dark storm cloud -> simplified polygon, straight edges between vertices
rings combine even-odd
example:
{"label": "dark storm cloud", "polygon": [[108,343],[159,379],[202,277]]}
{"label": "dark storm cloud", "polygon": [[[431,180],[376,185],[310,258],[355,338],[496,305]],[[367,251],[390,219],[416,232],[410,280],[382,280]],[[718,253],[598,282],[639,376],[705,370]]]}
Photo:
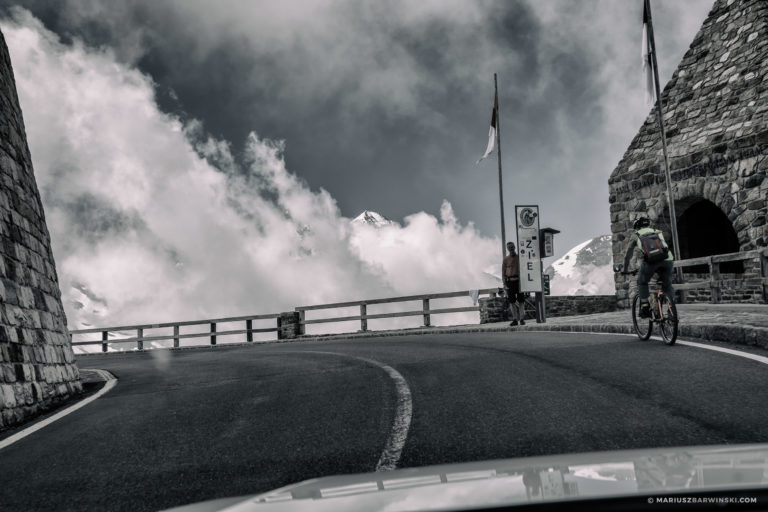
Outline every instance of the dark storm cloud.
{"label": "dark storm cloud", "polygon": [[[499,75],[506,194],[508,202],[555,202],[546,217],[580,241],[608,231],[606,179],[645,113],[641,100],[623,99],[629,84],[641,95],[640,79],[631,78],[639,66],[640,3],[587,1],[377,2],[369,1],[247,2],[225,1],[214,4],[203,0],[102,2],[95,0],[68,0],[56,4],[35,0],[23,4],[59,35],[81,38],[90,46],[111,48],[119,59],[137,66],[156,81],[159,107],[182,117],[201,119],[207,132],[231,142],[237,157],[249,132],[286,141],[286,165],[314,189],[327,189],[348,217],[370,208],[397,219],[421,209],[435,214],[443,199],[449,199],[460,219],[473,220],[486,234],[497,234],[496,182],[491,164],[473,165],[485,146],[493,93],[493,72]],[[661,49],[667,54],[689,41],[709,0],[654,3]],[[586,230],[567,225],[577,208]],[[680,54],[661,65],[668,77]],[[635,110],[636,123],[627,123],[627,103]],[[670,38],[684,24],[687,36]]]}
{"label": "dark storm cloud", "polygon": [[[469,17],[432,8],[414,18],[409,4],[364,2],[335,3],[322,10],[316,24],[281,27],[290,33],[284,37],[248,33],[247,26],[206,26],[201,7],[180,2],[124,3],[114,12],[95,2],[70,0],[63,9],[52,10],[34,2],[29,8],[58,33],[77,33],[89,45],[113,47],[124,59],[137,58],[137,64],[159,84],[158,102],[168,111],[182,106],[189,116],[205,120],[206,129],[240,147],[249,131],[288,140],[287,160],[289,167],[316,188],[323,186],[336,197],[345,213],[353,216],[358,208],[381,208],[397,218],[422,208],[437,208],[447,191],[426,182],[436,193],[410,201],[402,183],[432,167],[441,167],[442,179],[467,167],[445,167],[446,162],[470,163],[482,142],[492,91],[488,62],[490,48],[497,54],[495,70],[503,77],[515,77],[514,84],[507,82],[505,90],[517,91],[506,108],[520,110],[526,91],[534,88],[540,75],[536,51],[540,28],[526,4],[495,3]],[[163,92],[173,90],[179,102]],[[471,126],[471,141],[465,140]],[[466,101],[479,97],[475,105]]]}

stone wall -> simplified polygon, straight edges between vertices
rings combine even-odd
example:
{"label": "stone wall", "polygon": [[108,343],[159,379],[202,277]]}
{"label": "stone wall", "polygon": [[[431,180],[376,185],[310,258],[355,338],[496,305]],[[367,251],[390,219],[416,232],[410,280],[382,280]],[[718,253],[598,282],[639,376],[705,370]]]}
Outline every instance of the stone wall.
{"label": "stone wall", "polygon": [[506,297],[502,296],[497,297],[479,298],[478,302],[480,318],[480,324],[492,323],[506,321],[510,321],[511,316],[509,310],[509,305]]}
{"label": "stone wall", "polygon": [[[732,237],[734,243],[728,251],[709,250],[709,254],[746,251],[767,246],[768,170],[768,3],[763,0],[717,0],[707,18],[662,94],[672,185],[682,257],[696,257],[708,254],[685,254],[684,249],[705,237]],[[672,241],[670,214],[666,198],[666,182],[660,132],[655,107],[650,114],[609,179],[609,195],[614,261],[623,261],[633,222],[638,216],[647,216]],[[690,221],[694,229],[687,231],[681,220],[688,210],[704,204],[721,217],[726,228],[701,232],[695,218]],[[628,304],[630,278],[616,274],[617,295],[622,305]],[[724,295],[724,299],[763,301],[762,294],[744,293],[737,286]],[[737,278],[760,277],[760,269],[746,264],[745,273]],[[707,293],[697,292],[691,298],[705,300]]]}
{"label": "stone wall", "polygon": [[[546,317],[558,317],[609,312],[617,310],[617,299],[613,294],[606,296],[549,296],[545,297]],[[509,305],[505,297],[479,298],[480,324],[499,322],[511,320]],[[536,320],[535,307],[531,302],[526,308],[526,320]]]}
{"label": "stone wall", "polygon": [[293,311],[295,312],[288,312],[280,313],[277,322],[277,340],[294,339],[304,334],[304,327],[301,323],[301,313]]}
{"label": "stone wall", "polygon": [[591,314],[609,312],[617,310],[617,299],[615,295],[602,295],[598,296],[548,296],[545,300],[547,317],[556,317]]}
{"label": "stone wall", "polygon": [[9,55],[4,36],[0,36],[0,431],[23,421],[80,391],[81,385],[66,327],[66,320],[60,297],[60,291],[43,210],[34,175]]}

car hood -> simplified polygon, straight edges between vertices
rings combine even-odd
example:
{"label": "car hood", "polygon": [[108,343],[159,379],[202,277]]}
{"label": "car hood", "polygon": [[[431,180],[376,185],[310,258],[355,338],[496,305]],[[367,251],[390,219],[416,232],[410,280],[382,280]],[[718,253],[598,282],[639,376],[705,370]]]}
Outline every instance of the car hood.
{"label": "car hood", "polygon": [[262,494],[199,503],[171,509],[175,512],[195,512],[224,511],[228,512],[299,511],[326,512],[460,510],[474,508],[631,496],[648,500],[672,493],[707,493],[765,488],[768,483],[768,444],[665,448],[561,455],[430,466],[374,473],[325,477],[306,481]]}

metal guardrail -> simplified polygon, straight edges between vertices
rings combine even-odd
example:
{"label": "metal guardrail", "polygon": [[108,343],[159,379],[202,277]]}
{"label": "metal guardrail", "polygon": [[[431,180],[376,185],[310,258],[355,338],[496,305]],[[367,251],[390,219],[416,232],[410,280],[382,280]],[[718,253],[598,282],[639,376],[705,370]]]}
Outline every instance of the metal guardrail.
{"label": "metal guardrail", "polygon": [[[173,340],[173,348],[180,348],[182,339],[201,338],[209,338],[212,346],[217,345],[217,337],[242,334],[246,334],[246,342],[252,342],[254,333],[277,332],[279,338],[280,322],[280,313],[188,321],[153,324],[130,325],[82,329],[69,331],[71,336],[100,333],[102,339],[79,341],[72,341],[71,346],[101,345],[102,352],[109,352],[109,345],[135,343],[138,350],[144,350],[144,342],[163,341]],[[361,330],[367,331],[367,320],[423,315],[425,326],[431,326],[431,315],[463,312],[480,311],[478,306],[430,309],[430,300],[469,296],[470,290],[455,292],[416,295],[388,298],[295,307],[301,325],[312,324],[361,320]],[[405,302],[409,301],[422,301],[422,309],[411,311],[374,314],[367,314],[367,305]],[[360,306],[360,315],[305,320],[305,311],[349,307]],[[275,320],[277,325],[269,328],[253,328],[253,320]],[[208,330],[194,333],[181,333],[181,327],[208,325]],[[222,324],[245,322],[245,329],[216,330]],[[135,330],[136,336],[110,339],[110,334]],[[494,297],[500,288],[478,289],[478,296],[486,295]],[[173,328],[173,334],[147,335],[146,331]]]}

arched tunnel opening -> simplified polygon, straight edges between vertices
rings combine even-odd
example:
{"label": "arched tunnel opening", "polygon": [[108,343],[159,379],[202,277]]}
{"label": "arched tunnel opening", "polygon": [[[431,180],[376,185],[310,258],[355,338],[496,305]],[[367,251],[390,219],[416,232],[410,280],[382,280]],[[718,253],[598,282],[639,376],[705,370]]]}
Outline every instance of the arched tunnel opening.
{"label": "arched tunnel opening", "polygon": [[[677,224],[681,258],[686,259],[738,252],[740,248],[737,234],[726,214],[717,206],[708,200],[697,198],[690,201],[682,201],[680,205],[682,211],[678,215]],[[744,273],[743,261],[721,263],[720,268],[721,273]],[[685,268],[685,272],[700,273],[708,272],[707,264]]]}

